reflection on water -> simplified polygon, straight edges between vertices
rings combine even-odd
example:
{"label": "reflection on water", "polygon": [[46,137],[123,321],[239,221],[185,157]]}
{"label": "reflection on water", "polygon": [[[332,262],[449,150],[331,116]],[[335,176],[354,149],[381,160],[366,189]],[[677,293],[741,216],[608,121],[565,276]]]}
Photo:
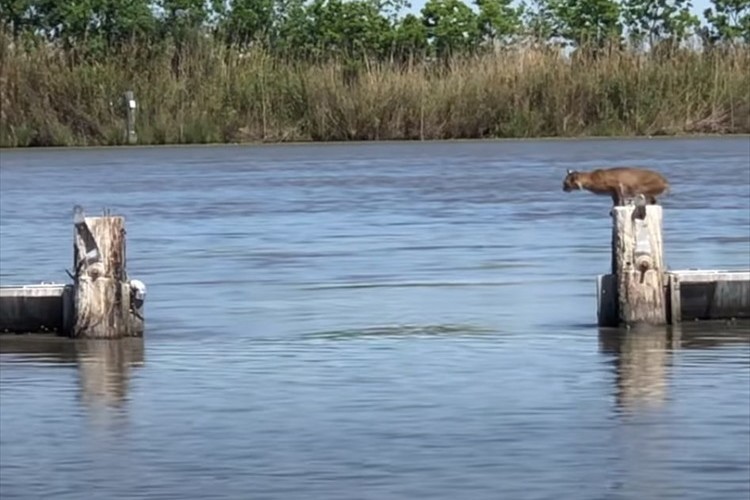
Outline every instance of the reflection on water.
{"label": "reflection on water", "polygon": [[142,366],[144,362],[144,350],[143,339],[134,338],[117,340],[86,340],[77,342],[78,365],[83,401],[90,406],[101,406],[121,407],[126,404],[128,397],[128,390],[131,374],[134,367]]}
{"label": "reflection on water", "polygon": [[0,352],[5,363],[33,362],[43,364],[55,363],[72,364],[77,367],[81,401],[90,409],[105,408],[124,408],[128,400],[128,389],[133,369],[144,365],[144,338],[133,338],[117,340],[79,339],[75,340],[51,336],[1,335],[0,340]]}
{"label": "reflection on water", "polygon": [[613,353],[616,377],[616,402],[619,407],[629,410],[636,410],[641,407],[658,407],[663,403],[666,396],[671,356],[670,331],[666,326],[625,330],[600,328],[599,335],[602,352]]}
{"label": "reflection on water", "polygon": [[599,328],[599,343],[601,352],[611,355],[616,377],[616,404],[621,409],[631,411],[662,406],[668,396],[669,382],[674,355],[683,349],[705,349],[736,345],[750,345],[750,322],[718,322],[712,322],[679,324],[661,327],[655,326],[643,326],[630,329],[610,328]]}

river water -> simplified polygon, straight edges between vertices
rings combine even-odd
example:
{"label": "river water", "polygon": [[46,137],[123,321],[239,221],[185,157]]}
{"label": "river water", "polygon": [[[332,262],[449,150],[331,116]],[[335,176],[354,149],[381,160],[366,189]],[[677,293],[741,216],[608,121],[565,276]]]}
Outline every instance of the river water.
{"label": "river water", "polygon": [[670,268],[733,269],[750,268],[750,139],[732,138],[352,144],[0,151],[0,279],[3,284],[64,281],[72,260],[72,206],[80,203],[91,216],[106,208],[127,217],[129,275],[147,283],[145,340],[116,342],[4,337],[0,341],[0,498],[259,499],[744,499],[750,496],[750,327],[746,324],[685,324],[681,329],[626,332],[596,327],[595,276],[609,271],[610,199],[560,189],[565,170],[629,163],[658,169],[669,177],[673,192],[663,200],[666,261]]}

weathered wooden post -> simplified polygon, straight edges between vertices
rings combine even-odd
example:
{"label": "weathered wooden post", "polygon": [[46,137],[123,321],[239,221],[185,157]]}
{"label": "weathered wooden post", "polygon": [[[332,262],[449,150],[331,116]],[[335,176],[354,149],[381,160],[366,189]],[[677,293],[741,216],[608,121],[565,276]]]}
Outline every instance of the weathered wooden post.
{"label": "weathered wooden post", "polygon": [[133,91],[126,91],[123,98],[126,112],[126,142],[129,144],[137,144],[137,134],[135,128],[135,122],[136,102]]}
{"label": "weathered wooden post", "polygon": [[72,332],[72,337],[95,338],[116,338],[142,335],[144,325],[135,321],[132,314],[130,285],[127,281],[126,271],[124,218],[118,216],[84,217],[81,207],[76,206],[74,210],[75,235],[74,252],[75,279],[74,288],[74,318]]}
{"label": "weathered wooden post", "polygon": [[662,207],[658,205],[646,205],[642,199],[637,205],[618,206],[613,208],[614,240],[614,267],[616,279],[617,305],[619,323],[629,326],[639,324],[662,325],[667,323],[667,316],[665,296],[665,270],[662,239]]}

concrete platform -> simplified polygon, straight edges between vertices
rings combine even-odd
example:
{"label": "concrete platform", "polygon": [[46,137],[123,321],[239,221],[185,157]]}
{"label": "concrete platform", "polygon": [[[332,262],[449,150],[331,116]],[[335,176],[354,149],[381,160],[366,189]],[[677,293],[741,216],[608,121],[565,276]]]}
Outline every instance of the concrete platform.
{"label": "concrete platform", "polygon": [[736,319],[743,319],[750,318],[750,271],[706,270],[694,270],[677,270],[668,272],[670,298],[673,323],[689,320]]}
{"label": "concrete platform", "polygon": [[53,332],[67,334],[70,330],[73,319],[73,286],[68,284],[44,284],[0,286],[0,332],[7,333],[34,333]]}

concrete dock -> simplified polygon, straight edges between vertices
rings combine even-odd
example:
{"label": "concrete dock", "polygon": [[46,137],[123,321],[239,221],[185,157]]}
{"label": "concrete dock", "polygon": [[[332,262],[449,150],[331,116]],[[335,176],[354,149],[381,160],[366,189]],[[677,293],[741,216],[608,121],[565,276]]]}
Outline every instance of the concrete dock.
{"label": "concrete dock", "polygon": [[750,271],[712,270],[694,270],[677,270],[668,272],[668,282],[672,323],[689,320],[736,319],[745,319],[750,318]]}
{"label": "concrete dock", "polygon": [[25,333],[29,332],[42,333],[51,332],[65,334],[69,333],[72,326],[73,316],[73,298],[74,286],[69,284],[34,284],[34,285],[0,286],[0,333]]}

